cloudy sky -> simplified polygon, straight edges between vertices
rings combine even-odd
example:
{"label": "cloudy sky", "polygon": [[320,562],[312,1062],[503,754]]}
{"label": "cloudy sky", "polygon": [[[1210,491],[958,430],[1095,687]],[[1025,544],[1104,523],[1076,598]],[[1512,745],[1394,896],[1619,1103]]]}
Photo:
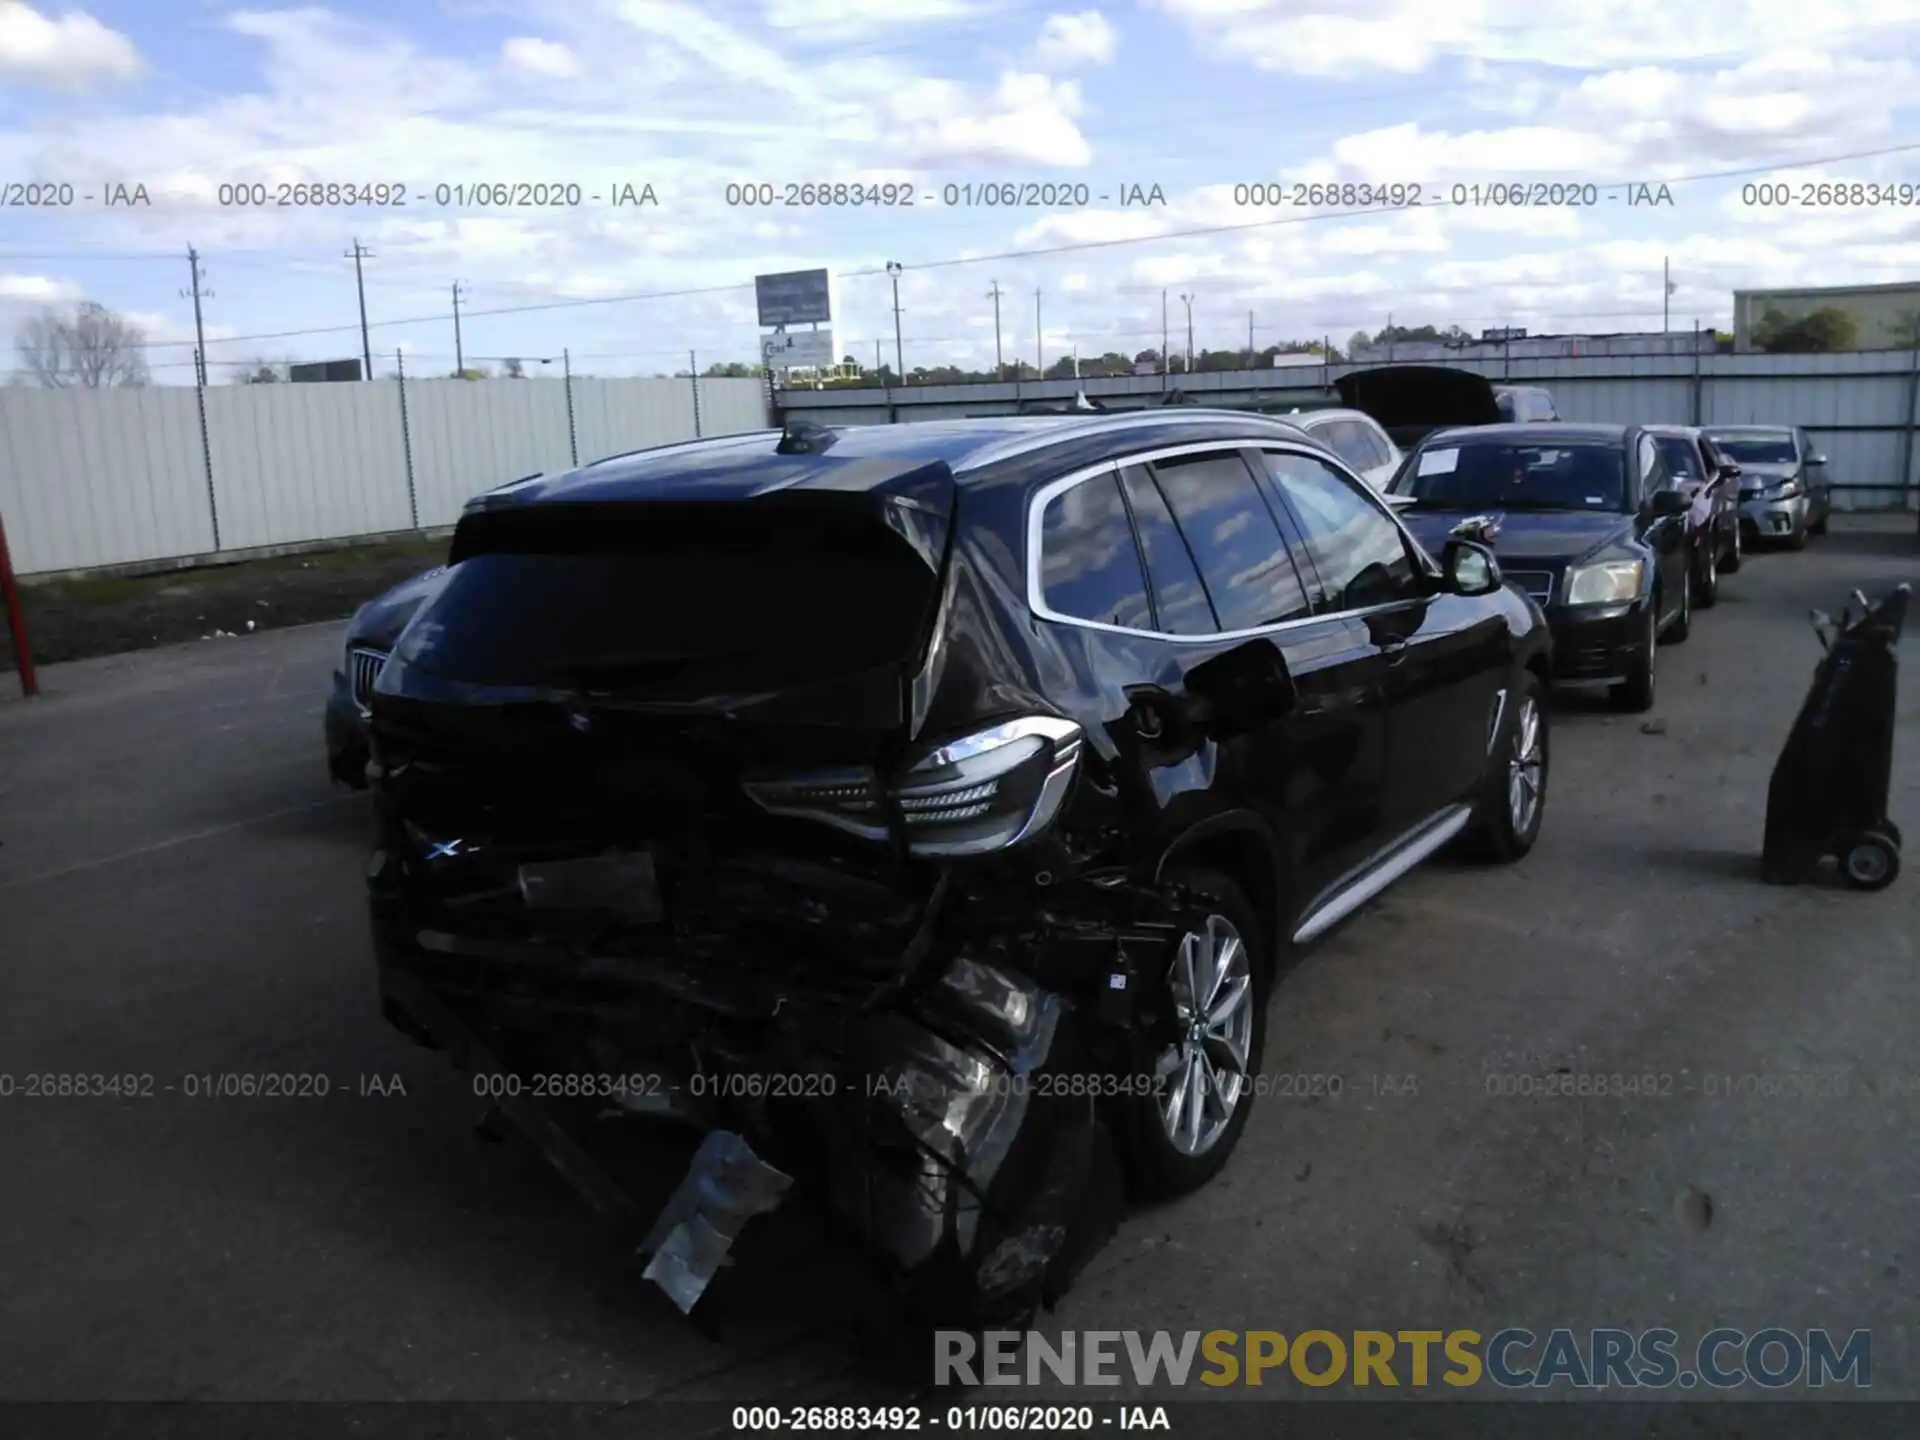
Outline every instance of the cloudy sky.
{"label": "cloudy sky", "polygon": [[[755,355],[754,274],[824,265],[834,271],[837,350],[892,363],[895,326],[886,264],[897,261],[907,364],[991,364],[997,283],[1007,358],[1034,356],[1038,290],[1046,358],[1158,346],[1165,289],[1179,345],[1190,297],[1197,346],[1265,344],[1401,323],[1589,331],[1660,328],[1663,259],[1673,267],[1672,325],[1729,323],[1733,287],[1912,280],[1920,268],[1920,0],[1696,0],[1134,0],[1095,6],[988,0],[366,0],[285,9],[195,0],[0,0],[0,198],[54,205],[0,204],[0,339],[39,306],[91,298],[139,319],[149,337],[156,381],[191,380],[188,245],[203,255],[212,379],[239,362],[358,354],[351,243],[365,244],[366,303],[376,358],[439,374],[453,368],[452,285],[462,285],[467,357],[571,355],[586,374],[653,373]],[[728,187],[808,183],[904,187],[914,204],[853,208],[730,205]],[[301,182],[405,187],[405,205],[222,205],[233,187]],[[451,187],[499,181],[579,188],[580,203],[540,207],[460,204]],[[1908,185],[1907,204],[1850,205],[1801,188],[1828,181]],[[1002,181],[1054,186],[1053,204],[1004,208],[965,203]],[[1483,203],[1491,187],[1539,182],[1578,203],[1513,206]],[[1377,186],[1423,203],[1394,211],[1359,187],[1331,205],[1303,185]],[[1789,205],[1745,204],[1778,180]],[[104,202],[139,186],[147,206]],[[657,204],[613,205],[623,186]]]}

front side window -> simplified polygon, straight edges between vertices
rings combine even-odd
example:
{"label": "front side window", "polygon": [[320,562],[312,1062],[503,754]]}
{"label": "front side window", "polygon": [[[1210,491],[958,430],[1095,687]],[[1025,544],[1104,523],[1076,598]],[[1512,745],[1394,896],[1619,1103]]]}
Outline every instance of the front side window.
{"label": "front side window", "polygon": [[1264,458],[1268,471],[1300,523],[1307,550],[1322,587],[1322,610],[1352,610],[1413,598],[1421,593],[1414,562],[1400,529],[1348,480],[1318,460],[1293,452],[1266,452]]}
{"label": "front side window", "polygon": [[1042,523],[1041,554],[1042,595],[1047,608],[1060,615],[1140,630],[1153,628],[1145,578],[1117,476],[1108,472],[1073,486],[1048,500]]}
{"label": "front side window", "polygon": [[1152,471],[1201,575],[1223,631],[1252,630],[1308,616],[1312,607],[1276,519],[1238,452],[1155,461]]}

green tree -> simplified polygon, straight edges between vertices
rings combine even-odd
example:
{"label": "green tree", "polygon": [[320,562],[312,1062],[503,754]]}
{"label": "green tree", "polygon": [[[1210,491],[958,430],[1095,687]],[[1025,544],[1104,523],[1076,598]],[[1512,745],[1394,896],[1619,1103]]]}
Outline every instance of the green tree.
{"label": "green tree", "polygon": [[1756,348],[1769,353],[1829,353],[1854,349],[1857,345],[1858,323],[1856,317],[1843,309],[1829,306],[1815,310],[1802,317],[1790,319],[1775,307],[1769,307],[1755,327],[1753,337]]}

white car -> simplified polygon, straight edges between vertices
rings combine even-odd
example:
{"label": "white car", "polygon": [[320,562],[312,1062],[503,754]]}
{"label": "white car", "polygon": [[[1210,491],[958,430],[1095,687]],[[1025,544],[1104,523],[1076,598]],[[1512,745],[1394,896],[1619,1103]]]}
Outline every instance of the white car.
{"label": "white car", "polygon": [[1332,450],[1376,490],[1383,490],[1402,462],[1403,453],[1378,423],[1358,409],[1328,408],[1293,413],[1283,418],[1305,430],[1315,439]]}

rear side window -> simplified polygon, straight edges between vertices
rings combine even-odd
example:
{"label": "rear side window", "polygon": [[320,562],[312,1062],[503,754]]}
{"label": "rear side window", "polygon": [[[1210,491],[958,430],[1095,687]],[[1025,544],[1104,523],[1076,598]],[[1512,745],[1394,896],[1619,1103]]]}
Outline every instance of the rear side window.
{"label": "rear side window", "polygon": [[1059,615],[1146,631],[1153,628],[1145,577],[1117,477],[1108,473],[1075,485],[1049,501],[1044,514],[1041,545],[1042,593],[1046,606]]}
{"label": "rear side window", "polygon": [[1200,635],[1216,633],[1220,627],[1191,554],[1158,487],[1143,465],[1123,468],[1122,479],[1146,560],[1161,631],[1178,635]]}
{"label": "rear side window", "polygon": [[1310,613],[1310,603],[1277,521],[1247,467],[1236,452],[1156,462],[1153,473],[1201,574],[1223,631],[1249,630],[1304,617]]}
{"label": "rear side window", "polygon": [[1369,469],[1383,460],[1373,458],[1373,448],[1365,431],[1352,421],[1340,420],[1328,422],[1312,430],[1313,435],[1351,466],[1361,470]]}

